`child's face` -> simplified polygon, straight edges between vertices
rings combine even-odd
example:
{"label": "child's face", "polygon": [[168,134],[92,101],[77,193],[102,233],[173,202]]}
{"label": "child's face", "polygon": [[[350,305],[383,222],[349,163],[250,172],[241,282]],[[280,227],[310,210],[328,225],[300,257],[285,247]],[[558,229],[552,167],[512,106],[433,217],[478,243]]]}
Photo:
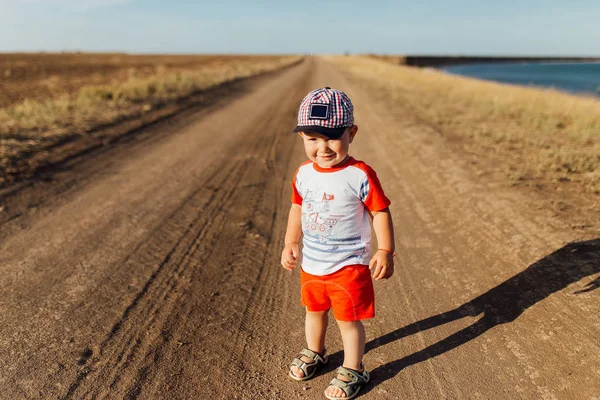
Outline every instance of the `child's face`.
{"label": "child's face", "polygon": [[322,168],[331,168],[345,161],[348,155],[349,147],[355,137],[358,127],[355,125],[347,128],[339,139],[331,139],[319,133],[306,132],[298,132],[302,138],[306,154],[310,160],[316,163]]}

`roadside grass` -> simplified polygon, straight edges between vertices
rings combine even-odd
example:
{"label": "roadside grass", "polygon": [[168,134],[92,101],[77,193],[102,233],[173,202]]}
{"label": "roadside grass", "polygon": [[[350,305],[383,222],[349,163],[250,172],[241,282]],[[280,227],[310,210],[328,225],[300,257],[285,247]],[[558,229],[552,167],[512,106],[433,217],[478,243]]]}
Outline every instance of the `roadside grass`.
{"label": "roadside grass", "polygon": [[444,133],[464,139],[469,149],[480,156],[503,156],[505,172],[516,184],[525,183],[532,178],[540,178],[555,182],[573,181],[582,184],[585,189],[596,194],[600,194],[600,100],[591,96],[576,96],[549,89],[542,89],[500,84],[451,75],[433,69],[418,69],[363,56],[359,57],[332,57],[333,61],[342,69],[361,79],[387,96],[400,107],[409,108],[418,118],[431,124]]}
{"label": "roadside grass", "polygon": [[393,64],[400,65],[406,65],[407,61],[406,56],[398,55],[383,55],[373,54],[369,54],[365,56],[367,56],[372,58],[375,59],[388,62]]}
{"label": "roadside grass", "polygon": [[258,57],[254,60],[249,56],[238,60],[234,58],[216,65],[200,66],[192,69],[175,72],[168,72],[163,68],[157,68],[153,75],[141,78],[131,74],[126,81],[100,85],[84,86],[74,95],[62,95],[42,101],[25,100],[20,103],[0,110],[0,176],[11,160],[28,156],[44,145],[55,143],[66,137],[83,135],[97,127],[128,117],[135,117],[151,110],[227,82],[274,70],[299,61],[302,57],[294,56],[273,56],[272,58]]}

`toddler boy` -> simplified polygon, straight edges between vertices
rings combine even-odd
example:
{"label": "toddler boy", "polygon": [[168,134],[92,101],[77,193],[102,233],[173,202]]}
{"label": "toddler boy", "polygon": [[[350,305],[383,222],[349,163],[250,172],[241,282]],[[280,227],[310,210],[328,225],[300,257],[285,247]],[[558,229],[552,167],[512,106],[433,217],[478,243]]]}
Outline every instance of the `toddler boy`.
{"label": "toddler boy", "polygon": [[[293,179],[292,205],[289,214],[284,248],[281,257],[282,267],[290,271],[297,265],[299,256],[299,240],[303,239],[301,270],[301,300],[306,309],[305,332],[307,345],[290,364],[289,377],[302,382],[313,377],[319,365],[328,361],[325,349],[325,335],[328,323],[328,310],[332,309],[342,336],[345,360],[324,394],[329,399],[353,399],[362,386],[369,381],[369,374],[362,362],[365,344],[365,331],[361,320],[374,317],[374,295],[371,271],[375,280],[386,279],[393,275],[394,232],[389,207],[390,201],[385,195],[373,169],[363,162],[355,159],[347,154],[359,128],[354,123],[352,102],[344,92],[326,87],[311,91],[302,101],[298,115],[298,126],[293,130],[301,136],[308,160],[299,167]],[[379,250],[370,258],[371,230],[368,217],[371,216]]]}

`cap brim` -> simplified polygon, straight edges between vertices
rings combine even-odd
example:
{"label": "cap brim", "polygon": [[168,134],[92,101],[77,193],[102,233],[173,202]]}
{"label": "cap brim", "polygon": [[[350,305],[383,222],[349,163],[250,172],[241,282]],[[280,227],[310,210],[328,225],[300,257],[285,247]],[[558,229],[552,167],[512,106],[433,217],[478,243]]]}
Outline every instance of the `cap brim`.
{"label": "cap brim", "polygon": [[347,127],[334,128],[330,128],[314,125],[310,126],[297,126],[292,132],[296,132],[318,133],[332,139],[336,139],[340,138],[343,134]]}

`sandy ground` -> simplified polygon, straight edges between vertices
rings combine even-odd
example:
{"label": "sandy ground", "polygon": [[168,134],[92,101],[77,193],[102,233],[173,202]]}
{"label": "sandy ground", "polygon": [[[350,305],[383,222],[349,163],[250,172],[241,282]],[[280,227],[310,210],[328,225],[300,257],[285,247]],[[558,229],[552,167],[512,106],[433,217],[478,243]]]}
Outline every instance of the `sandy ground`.
{"label": "sandy ground", "polygon": [[350,153],[374,166],[392,203],[398,252],[396,273],[390,280],[376,283],[377,317],[366,322],[368,343],[365,362],[373,377],[361,399],[600,399],[600,304],[599,300],[600,240],[597,236],[573,230],[564,218],[535,206],[538,194],[482,179],[472,172],[465,158],[440,136],[401,109],[392,109],[374,93],[321,59],[310,60],[280,73],[247,82],[245,88],[217,106],[157,123],[127,142],[74,159],[35,182],[2,197],[0,241],[0,399],[253,399],[324,398],[322,392],[342,359],[342,344],[335,323],[330,324],[327,346],[332,360],[313,380],[299,384],[286,377],[289,360],[303,347],[303,310],[299,303],[298,272],[289,274],[278,265],[286,222],[292,173],[305,158],[299,138],[291,133],[299,100],[311,89],[326,85],[343,88],[353,99],[360,131]]}

